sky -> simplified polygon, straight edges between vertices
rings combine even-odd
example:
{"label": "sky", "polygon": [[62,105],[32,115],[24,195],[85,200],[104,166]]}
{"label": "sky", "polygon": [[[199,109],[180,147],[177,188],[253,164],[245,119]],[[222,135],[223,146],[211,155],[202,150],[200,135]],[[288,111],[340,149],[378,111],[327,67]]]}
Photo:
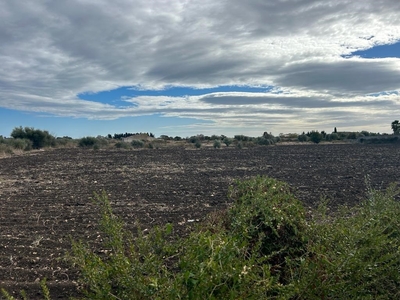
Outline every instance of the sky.
{"label": "sky", "polygon": [[56,136],[70,136],[75,138],[127,132],[151,132],[157,136],[164,135],[185,137],[198,134],[212,134],[261,136],[265,130],[275,135],[315,130],[330,132],[336,127],[338,131],[354,131],[391,132],[391,122],[400,118],[400,0],[326,0],[322,1],[308,0],[202,0],[71,0],[67,1],[43,0],[1,0],[0,5],[0,135],[9,136],[14,127],[26,126],[49,131]]}

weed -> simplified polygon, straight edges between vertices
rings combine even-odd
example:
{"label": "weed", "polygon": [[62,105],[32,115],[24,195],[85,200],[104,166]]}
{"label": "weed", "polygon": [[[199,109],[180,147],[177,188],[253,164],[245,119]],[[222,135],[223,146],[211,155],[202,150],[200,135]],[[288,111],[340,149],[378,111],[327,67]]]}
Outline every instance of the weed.
{"label": "weed", "polygon": [[[46,284],[46,278],[43,278],[40,282],[40,286],[42,291],[43,297],[44,300],[49,300],[51,299],[49,290]],[[15,298],[11,295],[3,288],[0,291],[4,298],[8,300],[15,300]],[[23,290],[20,291],[21,298],[25,300],[29,299],[25,291]]]}

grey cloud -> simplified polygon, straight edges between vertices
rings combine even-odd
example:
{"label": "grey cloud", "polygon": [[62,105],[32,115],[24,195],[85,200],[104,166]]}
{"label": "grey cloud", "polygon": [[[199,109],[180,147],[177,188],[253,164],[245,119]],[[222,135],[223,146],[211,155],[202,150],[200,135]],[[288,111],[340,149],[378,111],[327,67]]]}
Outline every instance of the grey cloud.
{"label": "grey cloud", "polygon": [[334,94],[346,93],[357,94],[365,94],[396,90],[400,89],[400,72],[396,65],[399,66],[399,60],[387,59],[359,60],[360,59],[341,59],[343,60],[332,62],[308,62],[289,65],[279,70],[279,75],[275,81],[277,85],[295,87],[301,89],[309,89],[321,91],[328,91]]}
{"label": "grey cloud", "polygon": [[252,96],[224,96],[208,95],[201,98],[201,100],[207,103],[230,106],[235,105],[249,105],[272,104],[277,104],[289,107],[298,108],[318,108],[341,107],[380,106],[393,104],[393,102],[389,100],[381,100],[359,101],[350,100],[346,101],[334,101],[313,97],[298,97],[276,96],[264,96],[264,97],[256,95]]}
{"label": "grey cloud", "polygon": [[[210,115],[223,117],[224,111],[244,118],[247,114],[258,113],[295,115],[303,109],[309,112],[318,108],[386,107],[396,111],[397,105],[390,100],[360,102],[354,99],[354,94],[365,94],[399,89],[399,61],[342,59],[331,62],[333,58],[353,49],[368,48],[374,44],[400,38],[400,4],[399,0],[373,1],[358,1],[338,0],[316,1],[308,0],[286,1],[243,0],[203,1],[104,1],[48,1],[0,1],[0,106],[23,110],[33,110],[68,116],[81,116],[95,118],[116,118],[129,115],[159,113],[206,118]],[[107,105],[78,101],[77,95],[84,92],[96,92],[124,86],[145,86],[151,88],[168,85],[191,86],[228,85],[274,84],[289,90],[308,90],[323,91],[327,98],[305,97],[272,97],[204,96],[201,101],[209,106],[205,110],[200,107],[176,109],[158,108],[143,110],[132,107],[122,109]],[[266,109],[261,104],[278,104],[288,109]],[[347,101],[337,102],[339,95],[343,100],[343,95],[349,95]],[[234,105],[249,105],[249,108],[235,108]],[[375,36],[367,41],[366,36]]]}

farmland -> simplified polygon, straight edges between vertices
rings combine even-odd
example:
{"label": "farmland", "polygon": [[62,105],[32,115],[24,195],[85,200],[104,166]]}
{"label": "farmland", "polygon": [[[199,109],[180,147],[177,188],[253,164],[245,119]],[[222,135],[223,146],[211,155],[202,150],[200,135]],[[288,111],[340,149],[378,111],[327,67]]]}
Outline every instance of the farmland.
{"label": "farmland", "polygon": [[192,223],[200,222],[207,213],[226,208],[229,204],[226,194],[229,186],[234,180],[260,175],[267,175],[289,183],[297,197],[308,207],[315,207],[323,196],[328,198],[333,209],[340,204],[355,204],[365,197],[365,178],[367,174],[373,188],[384,188],[390,183],[398,180],[399,147],[394,145],[323,144],[319,145],[284,145],[246,149],[229,148],[219,149],[185,149],[177,148],[126,150],[103,149],[96,151],[76,148],[39,151],[29,154],[0,159],[0,285],[12,293],[24,288],[32,296],[39,291],[39,279],[46,277],[52,294],[65,298],[71,295],[77,295],[76,286],[77,272],[63,259],[71,244],[70,238],[89,240],[95,245],[102,239],[97,227],[98,210],[91,200],[94,192],[106,191],[115,213],[123,218],[128,228],[133,226],[136,220],[140,221],[144,230],[158,224],[172,223],[177,234],[185,234]]}

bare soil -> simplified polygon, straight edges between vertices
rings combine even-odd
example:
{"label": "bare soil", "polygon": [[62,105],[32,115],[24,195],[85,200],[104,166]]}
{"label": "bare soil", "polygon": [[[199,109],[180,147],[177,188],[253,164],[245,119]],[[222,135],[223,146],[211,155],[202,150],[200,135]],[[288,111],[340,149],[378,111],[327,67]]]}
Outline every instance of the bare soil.
{"label": "bare soil", "polygon": [[342,204],[354,205],[364,198],[366,190],[365,175],[369,176],[373,188],[385,188],[390,182],[399,181],[400,149],[398,145],[323,144],[319,145],[288,145],[238,149],[233,148],[189,150],[177,148],[134,150],[104,150],[58,149],[0,159],[0,285],[16,296],[23,288],[32,299],[41,297],[39,283],[40,278],[46,277],[52,296],[56,299],[65,299],[71,296],[79,296],[76,282],[78,274],[64,258],[71,245],[70,238],[92,241],[95,247],[102,237],[97,227],[98,210],[91,200],[94,192],[107,191],[115,213],[126,221],[128,228],[134,225],[135,220],[139,220],[143,229],[159,224],[173,223],[176,234],[183,234],[191,223],[200,221],[210,212],[226,208],[229,204],[227,197],[228,186],[236,179],[242,179],[258,175],[267,175],[288,182],[299,199],[308,207],[315,207],[323,196],[330,198],[332,207]]}

